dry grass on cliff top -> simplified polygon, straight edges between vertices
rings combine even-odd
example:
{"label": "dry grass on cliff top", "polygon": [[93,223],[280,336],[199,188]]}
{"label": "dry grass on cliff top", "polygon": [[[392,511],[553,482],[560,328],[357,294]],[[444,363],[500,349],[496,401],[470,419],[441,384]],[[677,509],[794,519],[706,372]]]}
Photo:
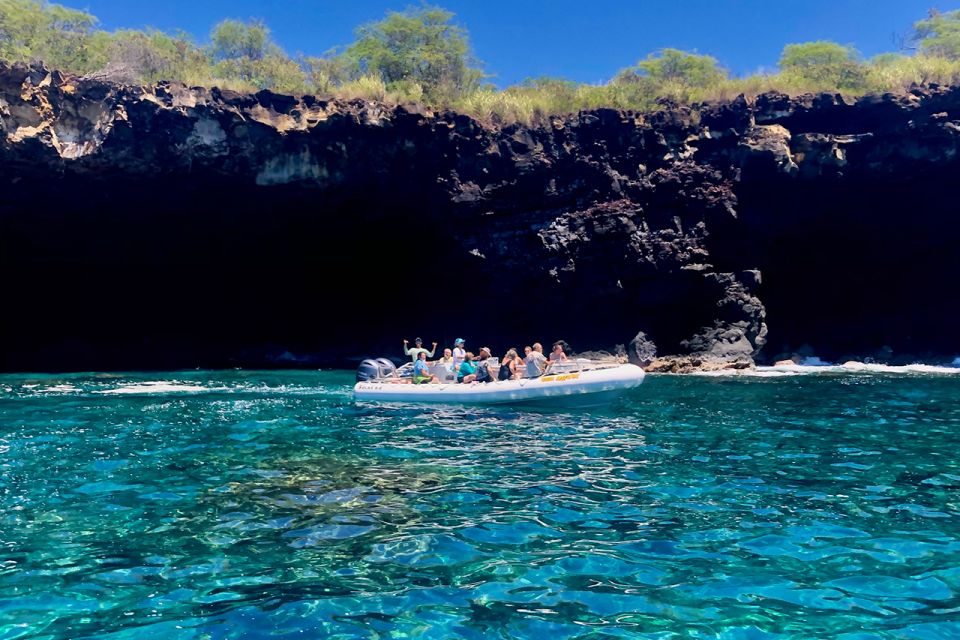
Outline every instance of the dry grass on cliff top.
{"label": "dry grass on cliff top", "polygon": [[[653,89],[642,84],[610,83],[604,85],[552,84],[541,86],[516,86],[501,90],[482,88],[455,99],[441,102],[428,99],[423,89],[415,83],[387,85],[377,76],[363,76],[335,87],[328,87],[320,95],[347,101],[360,99],[392,105],[419,103],[433,109],[449,109],[470,116],[482,124],[493,127],[516,123],[531,126],[547,124],[551,117],[562,117],[584,111],[606,108],[650,113],[662,109],[662,99],[682,104],[732,101],[742,94],[751,98],[771,91],[793,96],[822,92],[839,93],[854,99],[864,95],[890,93],[902,94],[917,86],[960,86],[960,62],[932,56],[912,56],[897,59],[881,65],[871,65],[864,83],[858,87],[841,87],[825,85],[786,73],[781,73],[723,80],[704,87],[694,87],[680,83],[661,82]],[[218,87],[245,93],[255,93],[258,89],[246,82],[193,76],[186,79],[187,86]],[[279,91],[296,95],[298,91]]]}
{"label": "dry grass on cliff top", "polygon": [[611,108],[649,112],[660,108],[657,101],[664,98],[681,103],[734,100],[739,95],[754,96],[773,91],[793,96],[823,92],[840,93],[853,98],[871,94],[904,93],[913,87],[934,84],[949,86],[960,85],[960,61],[931,56],[906,56],[869,65],[859,86],[846,87],[820,83],[789,73],[766,74],[723,80],[701,88],[677,83],[662,83],[653,91],[642,85],[612,83],[604,85],[550,85],[538,87],[512,87],[502,91],[486,89],[477,91],[458,100],[447,106],[489,124],[519,123],[533,125],[546,122],[550,116],[560,116],[600,108]]}
{"label": "dry grass on cliff top", "polygon": [[[344,100],[360,99],[394,104],[420,102],[434,108],[447,108],[466,114],[487,125],[518,123],[532,126],[548,122],[550,116],[562,116],[602,108],[651,112],[661,108],[658,100],[665,99],[688,104],[711,101],[730,101],[741,95],[754,96],[773,91],[793,96],[824,92],[839,93],[854,98],[869,94],[904,93],[913,87],[933,84],[960,85],[960,62],[939,57],[918,55],[875,62],[867,66],[857,86],[838,86],[815,81],[787,72],[726,79],[701,87],[675,82],[662,82],[654,86],[642,83],[610,83],[603,85],[589,85],[556,82],[539,85],[520,85],[501,90],[483,88],[449,101],[436,104],[425,98],[423,89],[414,83],[388,86],[378,77],[365,76],[329,90],[331,95]],[[247,87],[227,87],[241,90]]]}

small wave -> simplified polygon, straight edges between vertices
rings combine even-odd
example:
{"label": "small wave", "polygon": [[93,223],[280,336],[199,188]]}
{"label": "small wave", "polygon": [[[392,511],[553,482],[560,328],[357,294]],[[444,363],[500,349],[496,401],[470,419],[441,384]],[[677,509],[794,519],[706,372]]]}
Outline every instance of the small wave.
{"label": "small wave", "polygon": [[745,377],[768,378],[786,377],[800,375],[805,375],[820,372],[819,368],[793,366],[789,368],[781,367],[758,367],[755,369],[729,369],[710,371],[693,372],[689,374],[677,374],[680,375],[690,375],[706,377]]}
{"label": "small wave", "polygon": [[43,392],[50,393],[72,393],[82,391],[77,387],[70,384],[56,384],[42,389]]}
{"label": "small wave", "polygon": [[801,364],[766,366],[759,366],[754,369],[728,369],[713,371],[705,371],[682,374],[706,377],[736,377],[769,378],[824,374],[874,373],[883,374],[960,375],[960,366],[953,365],[945,366],[923,364],[889,365],[851,361],[839,364],[821,362],[814,364]]}
{"label": "small wave", "polygon": [[235,390],[251,393],[256,393],[278,395],[297,395],[312,396],[316,395],[329,396],[337,396],[352,397],[353,391],[352,386],[319,386],[297,385],[241,385]]}
{"label": "small wave", "polygon": [[181,383],[164,381],[149,381],[141,383],[127,385],[113,389],[102,390],[96,392],[103,394],[156,394],[179,393],[195,393],[229,391],[229,387],[207,387],[199,385]]}
{"label": "small wave", "polygon": [[854,371],[859,372],[863,371],[881,373],[910,373],[933,374],[960,374],[960,367],[954,366],[942,366],[922,364],[919,363],[899,366],[857,362],[851,361],[832,368],[844,371]]}
{"label": "small wave", "polygon": [[194,393],[229,392],[240,393],[266,394],[280,396],[300,395],[309,396],[319,395],[326,396],[352,396],[352,388],[346,387],[340,387],[334,388],[319,386],[273,385],[240,384],[228,386],[204,386],[185,382],[167,381],[150,381],[139,383],[129,384],[111,389],[96,391],[96,393],[117,395],[126,394],[134,395],[139,394]]}
{"label": "small wave", "polygon": [[834,364],[823,360],[816,356],[808,356],[810,357],[801,358],[797,364],[801,366],[818,367],[831,366]]}

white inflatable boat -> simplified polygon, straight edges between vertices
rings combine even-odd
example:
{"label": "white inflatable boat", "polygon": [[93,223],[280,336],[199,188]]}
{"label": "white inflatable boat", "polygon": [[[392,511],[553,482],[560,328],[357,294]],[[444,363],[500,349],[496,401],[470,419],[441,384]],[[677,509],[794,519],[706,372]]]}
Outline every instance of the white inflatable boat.
{"label": "white inflatable boat", "polygon": [[413,384],[403,377],[404,367],[387,375],[357,382],[354,388],[355,399],[363,401],[469,404],[538,404],[544,406],[599,406],[608,404],[620,394],[641,384],[645,374],[641,368],[630,364],[599,363],[579,360],[559,365],[540,377],[491,382],[459,384],[453,381],[437,383]]}

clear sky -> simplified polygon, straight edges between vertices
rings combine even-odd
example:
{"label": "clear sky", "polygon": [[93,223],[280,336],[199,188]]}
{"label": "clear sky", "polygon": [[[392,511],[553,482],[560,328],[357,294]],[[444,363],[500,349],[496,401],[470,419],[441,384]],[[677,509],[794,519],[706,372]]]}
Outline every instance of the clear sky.
{"label": "clear sky", "polygon": [[[711,54],[737,75],[775,66],[784,43],[828,39],[855,46],[866,57],[894,49],[894,34],[907,35],[913,22],[924,17],[933,5],[944,11],[960,8],[960,1],[925,0],[625,0],[619,3],[612,0],[448,0],[435,2],[457,14],[457,21],[469,30],[473,49],[496,85],[502,86],[545,74],[593,84],[606,81],[620,69],[633,64],[648,53],[667,46]],[[334,46],[350,44],[355,26],[382,17],[387,10],[400,10],[417,2],[376,0],[61,0],[61,4],[90,11],[99,18],[104,29],[154,27],[166,30],[184,29],[204,43],[212,26],[221,18],[263,18],[273,31],[276,41],[291,54],[320,54]]]}

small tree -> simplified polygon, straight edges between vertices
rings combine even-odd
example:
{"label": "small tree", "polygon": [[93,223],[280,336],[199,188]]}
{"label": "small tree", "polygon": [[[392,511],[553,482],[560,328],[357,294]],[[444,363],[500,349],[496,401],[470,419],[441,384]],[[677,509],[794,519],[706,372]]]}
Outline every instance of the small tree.
{"label": "small tree", "polygon": [[828,41],[814,41],[805,43],[789,44],[784,47],[779,63],[780,68],[785,74],[808,84],[810,89],[828,91],[840,90],[859,91],[865,87],[866,71],[860,63],[855,48]]}
{"label": "small tree", "polygon": [[217,24],[211,32],[210,54],[214,63],[213,72],[215,77],[256,89],[271,89],[292,93],[304,91],[306,87],[306,77],[301,67],[286,55],[280,47],[273,42],[269,29],[262,20],[243,21],[228,19]]}
{"label": "small tree", "polygon": [[109,65],[120,72],[126,72],[135,82],[150,83],[162,80],[174,79],[176,48],[165,46],[172,38],[160,32],[147,32],[136,30],[120,30],[115,33],[108,46]]}
{"label": "small tree", "polygon": [[647,77],[657,83],[674,83],[693,88],[702,88],[715,85],[727,77],[726,73],[720,66],[716,58],[708,55],[702,55],[671,48],[666,48],[656,53],[648,55],[646,59],[639,62],[634,69],[635,73]]}
{"label": "small tree", "polygon": [[615,89],[610,95],[618,106],[641,109],[647,109],[655,106],[657,98],[665,97],[682,102],[689,102],[703,95],[705,89],[715,87],[727,77],[727,73],[712,56],[693,53],[671,48],[667,48],[649,55],[635,66],[621,71],[610,84]]}
{"label": "small tree", "polygon": [[422,86],[428,98],[436,100],[448,100],[477,89],[483,73],[472,65],[467,30],[450,22],[455,15],[441,8],[424,5],[418,8],[409,8],[402,12],[390,12],[383,20],[362,26],[356,32],[357,40],[345,50],[344,59],[353,69],[353,77],[371,74],[379,76],[388,86],[400,83],[415,83]]}
{"label": "small tree", "polygon": [[343,56],[337,55],[333,50],[320,57],[306,57],[302,59],[301,64],[306,71],[308,83],[312,91],[321,94],[330,94],[334,92],[335,88],[342,85],[351,79],[351,65]]}
{"label": "small tree", "polygon": [[932,10],[927,19],[919,21],[914,25],[915,37],[922,52],[954,60],[960,59],[960,9],[944,13]]}
{"label": "small tree", "polygon": [[233,19],[226,19],[216,24],[211,33],[211,51],[215,61],[229,60],[244,58],[251,60],[260,60],[273,50],[277,48],[270,38],[270,30],[262,20],[252,20],[245,22]]}
{"label": "small tree", "polygon": [[267,54],[266,56],[254,64],[256,85],[260,88],[267,88],[281,93],[294,94],[301,94],[306,93],[308,88],[304,71],[298,63],[282,53]]}
{"label": "small tree", "polygon": [[96,18],[88,13],[68,8],[61,5],[31,0],[0,0],[0,58],[11,60],[42,60],[50,66],[77,73],[86,73],[104,61],[97,56],[98,51],[91,48],[91,39],[95,32]]}

